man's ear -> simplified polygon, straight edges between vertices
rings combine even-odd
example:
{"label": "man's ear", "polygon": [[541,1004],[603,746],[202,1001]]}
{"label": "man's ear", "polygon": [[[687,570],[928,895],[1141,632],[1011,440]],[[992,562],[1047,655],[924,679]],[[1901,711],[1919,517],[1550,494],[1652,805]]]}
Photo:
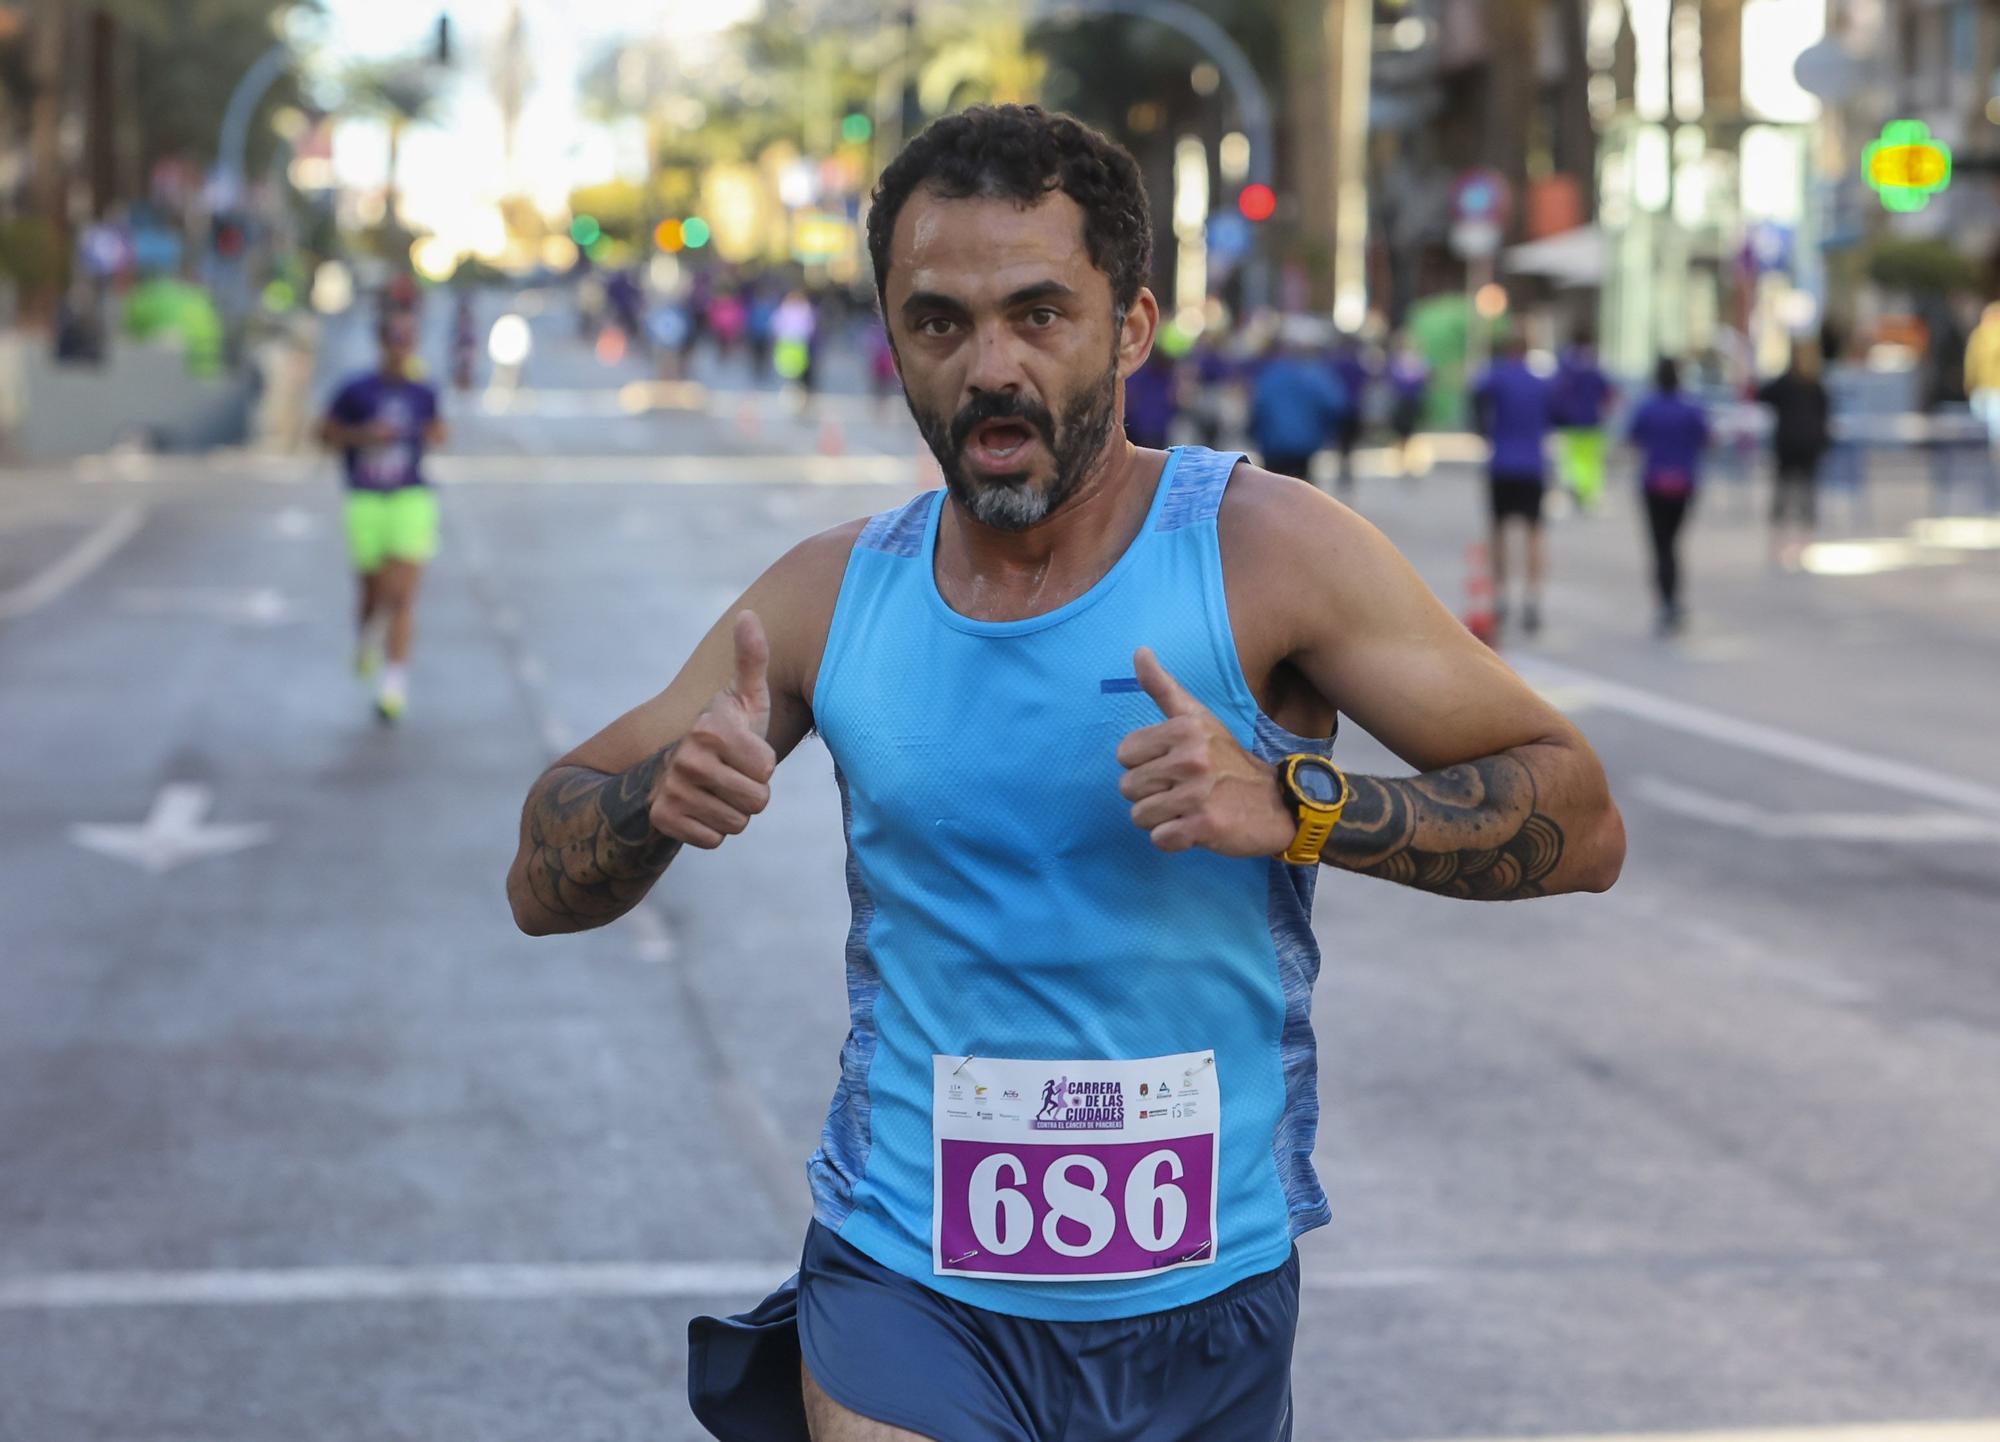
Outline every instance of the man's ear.
{"label": "man's ear", "polygon": [[1117,367],[1120,378],[1128,378],[1144,364],[1156,341],[1159,322],[1159,308],[1157,300],[1149,288],[1141,287],[1130,306],[1125,309],[1118,340]]}

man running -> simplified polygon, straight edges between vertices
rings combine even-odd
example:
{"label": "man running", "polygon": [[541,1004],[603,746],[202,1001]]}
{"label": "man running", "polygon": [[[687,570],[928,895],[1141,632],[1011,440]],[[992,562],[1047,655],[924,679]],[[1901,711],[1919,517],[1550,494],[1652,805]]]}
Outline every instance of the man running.
{"label": "man running", "polygon": [[[1458,624],[1378,531],[1321,492],[1208,449],[1141,450],[1120,434],[1120,389],[1155,341],[1148,205],[1131,155],[1070,118],[1004,105],[940,119],[883,172],[870,212],[870,253],[909,408],[945,473],[945,489],[804,541],[757,579],[666,688],[555,764],[530,791],[508,889],[517,923],[534,934],[594,928],[633,907],[684,848],[714,849],[765,810],[775,765],[815,728],[835,758],[848,840],[850,1033],[810,1181],[815,1212],[797,1277],[750,1314],[691,1327],[690,1393],[698,1418],[723,1439],[1233,1442],[1291,1436],[1289,1368],[1300,1288],[1294,1237],[1330,1219],[1311,1161],[1318,1108],[1309,1003],[1318,962],[1309,909],[1320,863],[1462,898],[1502,899],[1609,887],[1622,864],[1623,829],[1597,760],[1579,733]],[[1423,773],[1403,778],[1345,777],[1328,760],[1336,712],[1345,712]]]}
{"label": "man running", "polygon": [[414,630],[414,606],[424,567],[436,552],[438,518],[436,499],[421,470],[425,451],[442,443],[445,435],[436,389],[411,374],[417,323],[407,311],[391,311],[378,325],[381,356],[378,368],[348,380],[334,396],[320,432],[324,445],[341,453],[347,486],[346,523],[351,557],[359,582],[357,672],[365,678],[381,671],[375,706],[382,721],[394,722],[405,713],[408,695],[408,661]]}
{"label": "man running", "polygon": [[1498,620],[1504,627],[1508,614],[1508,583],[1512,572],[1507,545],[1510,530],[1524,532],[1522,631],[1531,636],[1540,631],[1548,552],[1543,526],[1543,503],[1546,486],[1546,445],[1551,422],[1551,386],[1527,365],[1525,341],[1514,335],[1504,342],[1499,356],[1475,387],[1474,403],[1489,444],[1490,555]]}

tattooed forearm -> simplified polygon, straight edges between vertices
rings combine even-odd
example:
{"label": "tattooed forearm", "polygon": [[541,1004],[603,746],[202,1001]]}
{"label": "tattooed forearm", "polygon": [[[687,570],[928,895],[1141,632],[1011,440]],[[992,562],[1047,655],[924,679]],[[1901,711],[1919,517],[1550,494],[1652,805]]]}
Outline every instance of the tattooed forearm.
{"label": "tattooed forearm", "polygon": [[654,831],[647,816],[654,782],[671,757],[673,745],[623,773],[607,774],[580,767],[561,768],[548,774],[529,797],[523,814],[521,848],[509,886],[517,918],[528,927],[531,915],[541,930],[566,931],[596,926],[623,914],[641,899],[677,853],[681,844]]}
{"label": "tattooed forearm", "polygon": [[1555,819],[1538,808],[1537,782],[1529,766],[1515,755],[1503,754],[1409,778],[1350,777],[1352,795],[1322,856],[1325,861],[1354,871],[1459,898],[1496,900],[1544,895],[1544,882],[1563,860],[1565,837]]}

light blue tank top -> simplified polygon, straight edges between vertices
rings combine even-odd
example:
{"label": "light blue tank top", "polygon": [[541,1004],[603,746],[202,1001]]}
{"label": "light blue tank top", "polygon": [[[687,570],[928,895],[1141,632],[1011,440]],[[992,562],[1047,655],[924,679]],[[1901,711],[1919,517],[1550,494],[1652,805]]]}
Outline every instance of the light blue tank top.
{"label": "light blue tank top", "polygon": [[[1099,1320],[1185,1306],[1285,1262],[1293,1237],[1328,1220],[1327,1203],[1310,1163],[1318,1116],[1310,996],[1320,961],[1309,918],[1317,867],[1157,849],[1131,821],[1114,752],[1125,734],[1163,718],[1133,677],[1133,651],[1143,644],[1258,757],[1330,751],[1331,740],[1295,737],[1262,714],[1242,673],[1227,611],[1216,516],[1237,456],[1189,446],[1172,450],[1143,528],[1114,566],[1088,592],[1047,614],[1010,622],[977,622],[950,609],[935,584],[934,555],[944,493],[931,491],[865,525],[847,566],[812,700],[816,724],[834,758],[843,806],[853,918],[846,951],[851,1026],[821,1144],[808,1166],[818,1220],[878,1262],[972,1306],[1046,1320]],[[1222,1086],[1214,1262],[1139,1277],[1052,1282],[933,1274],[933,1056],[1138,1059],[1211,1050]]]}

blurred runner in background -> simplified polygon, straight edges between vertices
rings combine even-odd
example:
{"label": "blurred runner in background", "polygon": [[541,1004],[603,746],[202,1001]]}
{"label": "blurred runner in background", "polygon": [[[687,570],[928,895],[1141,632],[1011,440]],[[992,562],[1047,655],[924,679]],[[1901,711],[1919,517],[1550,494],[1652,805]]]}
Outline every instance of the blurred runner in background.
{"label": "blurred runner in background", "polygon": [[1638,408],[1629,425],[1628,438],[1641,452],[1640,482],[1652,545],[1659,634],[1670,635],[1682,629],[1686,617],[1680,597],[1679,537],[1697,491],[1701,459],[1710,439],[1709,421],[1701,408],[1682,394],[1680,371],[1675,359],[1661,358],[1656,368],[1655,391]]}
{"label": "blurred runner in background", "polygon": [[1280,324],[1274,352],[1260,368],[1252,390],[1250,432],[1266,469],[1311,482],[1311,458],[1339,433],[1353,402],[1329,367],[1313,356],[1315,323],[1304,317],[1289,317]]}
{"label": "blurred runner in background", "polygon": [[1757,400],[1773,411],[1774,480],[1770,517],[1769,558],[1774,567],[1796,568],[1816,529],[1817,499],[1822,462],[1831,444],[1831,401],[1821,376],[1822,366],[1819,346],[1808,338],[1795,339],[1787,369],[1758,389]]}
{"label": "blurred runner in background", "polygon": [[1393,342],[1385,368],[1385,377],[1391,392],[1391,423],[1398,445],[1398,470],[1406,477],[1424,474],[1429,468],[1428,448],[1415,436],[1422,417],[1430,376],[1430,366],[1406,333],[1398,333]]}
{"label": "blurred runner in background", "polygon": [[1478,382],[1473,397],[1481,431],[1490,443],[1489,478],[1491,561],[1497,620],[1504,627],[1509,615],[1507,583],[1511,573],[1506,540],[1513,530],[1524,532],[1525,578],[1520,623],[1530,636],[1540,631],[1547,562],[1542,509],[1546,484],[1546,446],[1551,424],[1551,385],[1527,366],[1525,341],[1516,333],[1503,341],[1499,357]]}
{"label": "blurred runner in background", "polygon": [[1126,382],[1125,430],[1134,445],[1162,449],[1168,445],[1169,434],[1178,407],[1178,369],[1175,361],[1156,345],[1143,364]]}
{"label": "blurred runner in background", "polygon": [[319,431],[323,444],[341,454],[347,487],[346,527],[352,563],[359,580],[357,672],[365,678],[381,672],[375,702],[380,719],[392,723],[405,712],[408,694],[408,662],[414,631],[414,607],[424,567],[436,552],[438,520],[436,498],[421,469],[425,451],[442,443],[445,435],[436,390],[411,374],[417,332],[414,316],[397,311],[379,322],[380,362],[375,370],[352,377],[337,390]]}
{"label": "blurred runner in background", "polygon": [[1560,431],[1561,478],[1583,512],[1595,510],[1601,499],[1605,476],[1605,414],[1616,399],[1617,391],[1598,363],[1591,335],[1580,332],[1560,356],[1554,383],[1553,418]]}
{"label": "blurred runner in background", "polygon": [[1349,333],[1339,337],[1330,360],[1330,366],[1344,393],[1345,407],[1336,427],[1334,438],[1338,459],[1337,486],[1343,492],[1351,492],[1355,483],[1354,456],[1363,428],[1370,387],[1374,377],[1358,338]]}

